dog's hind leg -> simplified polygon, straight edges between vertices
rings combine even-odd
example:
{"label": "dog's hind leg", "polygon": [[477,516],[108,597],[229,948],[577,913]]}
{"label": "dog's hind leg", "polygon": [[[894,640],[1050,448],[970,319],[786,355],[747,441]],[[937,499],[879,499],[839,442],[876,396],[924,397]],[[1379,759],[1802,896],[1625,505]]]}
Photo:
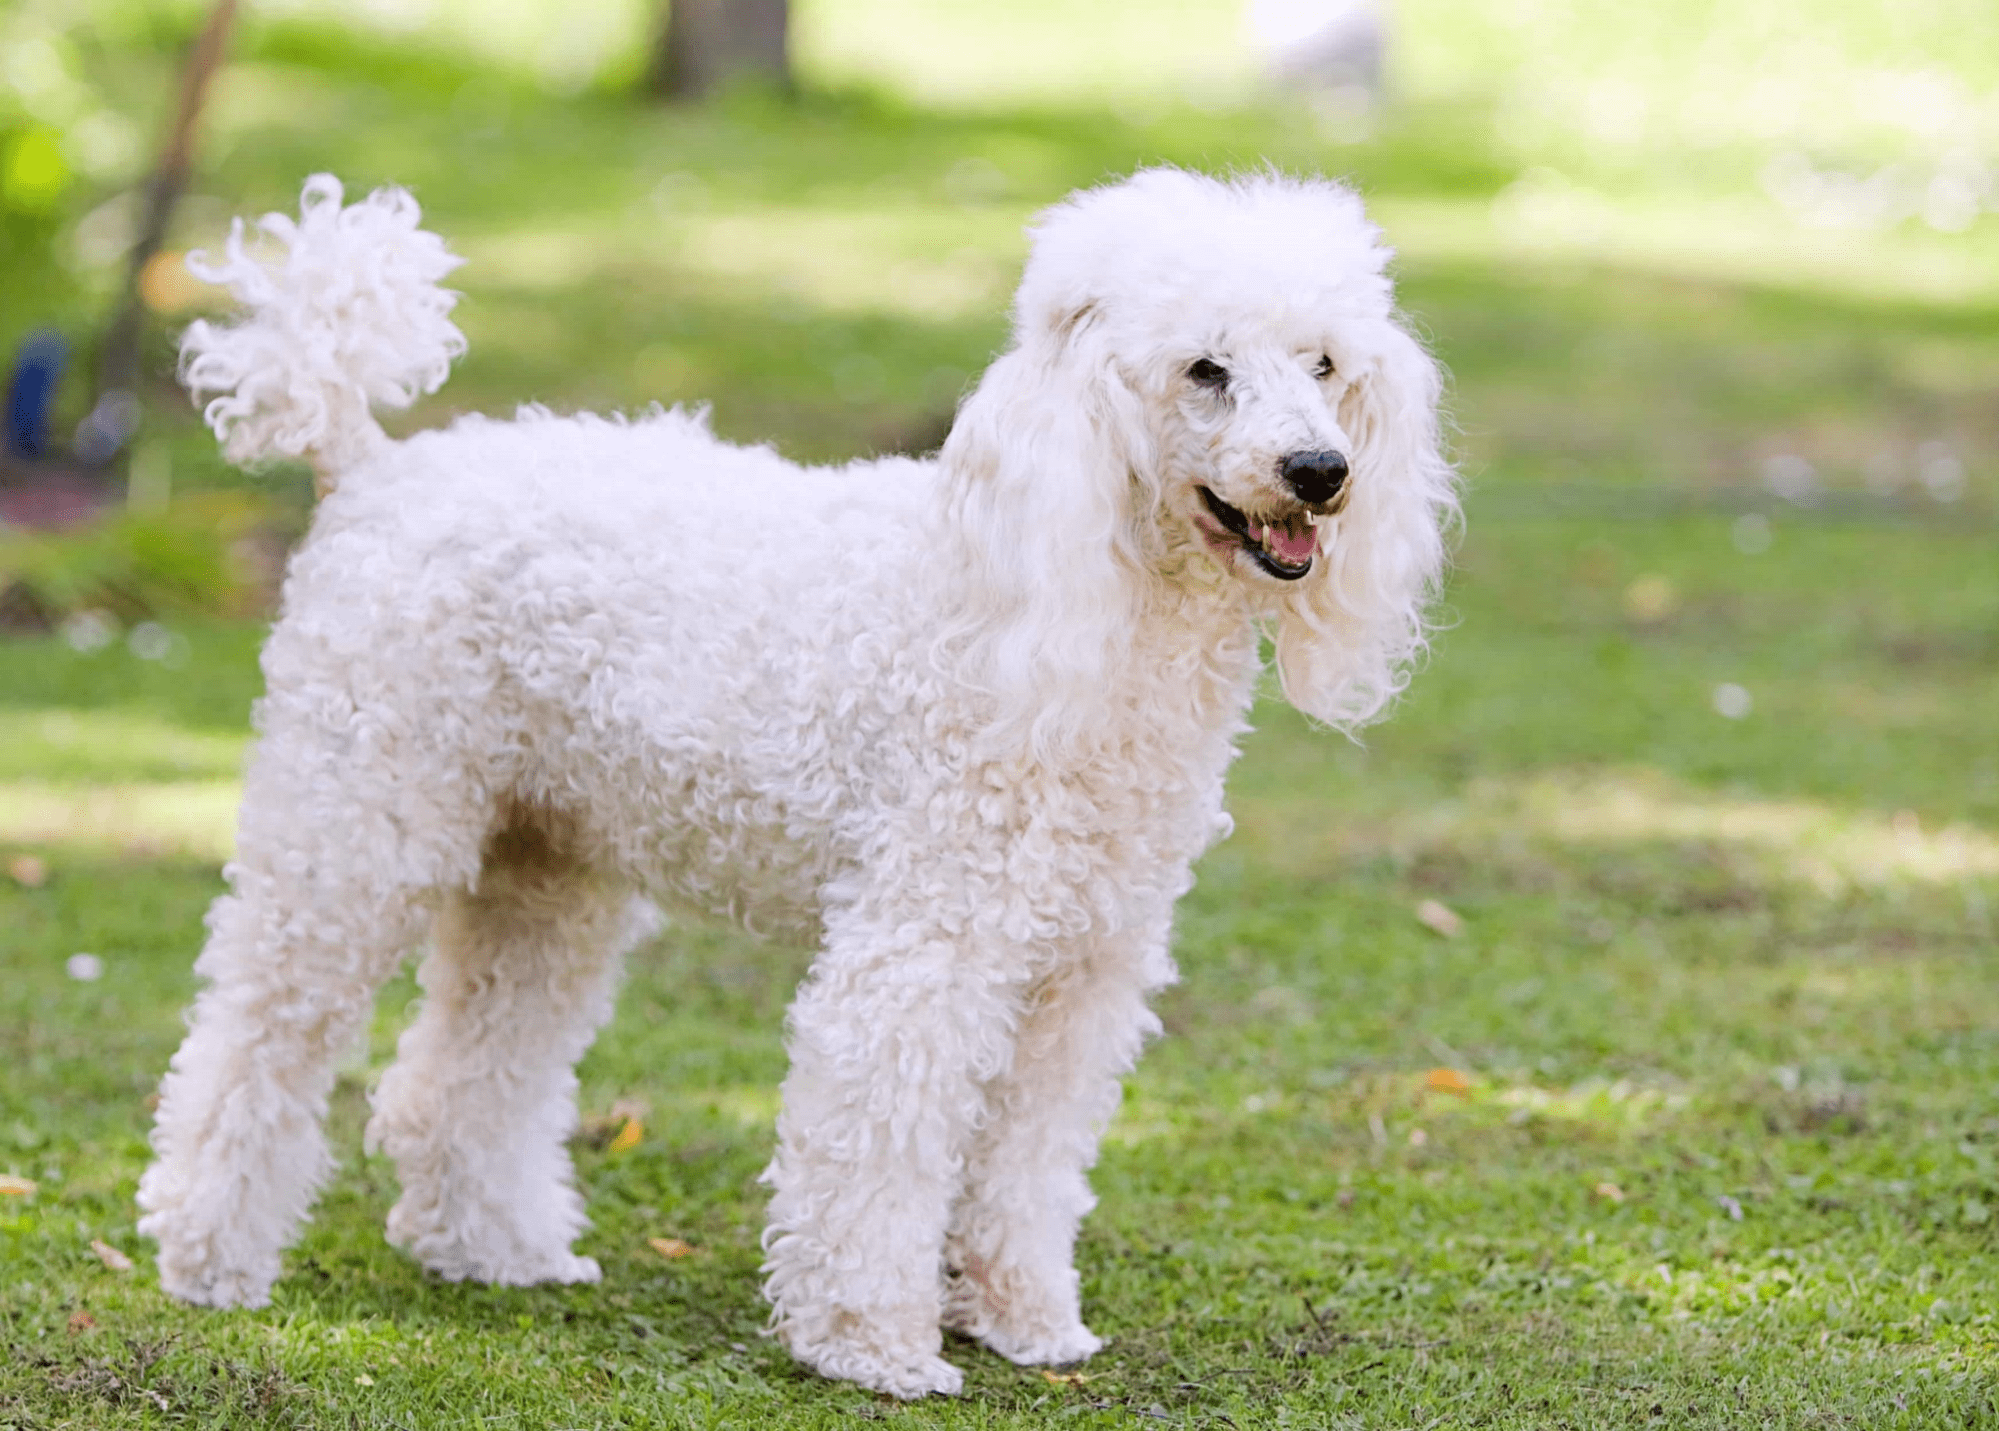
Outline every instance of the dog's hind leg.
{"label": "dog's hind leg", "polygon": [[986,1120],[967,1160],[964,1196],[955,1212],[947,1249],[944,1324],[1020,1364],[1058,1364],[1088,1358],[1102,1343],[1081,1321],[1079,1283],[1072,1258],[1080,1219],[1095,1205],[1086,1174],[1096,1159],[1100,1137],[1119,1103],[1121,1077],[1132,1068],[1144,1039],[1160,1027],[1146,996],[1174,978],[1162,931],[1143,943],[1112,942],[1084,949],[1038,987],[1020,1031],[1011,1065],[988,1089]]}
{"label": "dog's hind leg", "polygon": [[345,731],[317,729],[281,711],[248,771],[237,853],[227,872],[232,889],[209,910],[209,938],[195,968],[207,982],[192,1010],[189,1030],[162,1085],[152,1142],[157,1158],[140,1180],[141,1232],[157,1240],[161,1286],[183,1300],[214,1306],[264,1306],[280,1269],[280,1258],[331,1166],[322,1128],[338,1060],[367,1025],[375,992],[421,935],[429,888],[471,875],[483,816],[452,794],[426,803],[422,837],[387,792],[414,799],[418,782],[350,781],[356,741]]}
{"label": "dog's hind leg", "polygon": [[610,1015],[621,956],[646,925],[626,883],[590,869],[574,855],[561,820],[539,812],[521,812],[489,840],[476,888],[449,895],[437,918],[433,947],[418,971],[425,995],[418,1017],[400,1039],[397,1061],[378,1083],[366,1139],[395,1159],[403,1192],[388,1218],[389,1238],[446,1279],[514,1284],[596,1281],[597,1263],[572,1252],[571,1243],[587,1224],[565,1143],[576,1122],[574,1066]]}

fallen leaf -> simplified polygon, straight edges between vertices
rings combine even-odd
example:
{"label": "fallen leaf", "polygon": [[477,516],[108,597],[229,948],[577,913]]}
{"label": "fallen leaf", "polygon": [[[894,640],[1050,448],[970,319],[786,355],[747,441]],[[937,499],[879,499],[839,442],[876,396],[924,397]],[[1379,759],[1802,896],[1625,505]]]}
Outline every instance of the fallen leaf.
{"label": "fallen leaf", "polygon": [[16,883],[26,888],[39,888],[46,882],[48,871],[46,863],[34,855],[19,855],[8,864],[8,873]]}
{"label": "fallen leaf", "polygon": [[1446,1067],[1438,1067],[1430,1070],[1425,1078],[1426,1087],[1433,1091],[1460,1094],[1468,1094],[1471,1088],[1471,1080],[1464,1074],[1458,1070]]}
{"label": "fallen leaf", "polygon": [[97,1322],[91,1314],[82,1309],[72,1313],[68,1319],[67,1328],[71,1334],[78,1334],[95,1329]]}
{"label": "fallen leaf", "polygon": [[650,1111],[647,1102],[636,1098],[620,1098],[614,1102],[606,1112],[585,1118],[579,1130],[579,1136],[591,1146],[601,1149],[609,1147],[614,1139],[623,1135],[629,1123],[638,1122],[641,1134]]}
{"label": "fallen leaf", "polygon": [[644,1136],[644,1125],[638,1118],[627,1118],[622,1127],[608,1145],[608,1151],[613,1154],[626,1152],[638,1145]]}
{"label": "fallen leaf", "polygon": [[1091,1380],[1087,1374],[1079,1371],[1071,1372],[1060,1372],[1044,1369],[1040,1372],[1046,1382],[1056,1385],[1081,1386]]}
{"label": "fallen leaf", "polygon": [[1596,1198],[1616,1204],[1621,1204],[1625,1199],[1625,1193],[1617,1184],[1607,1181],[1597,1183],[1592,1191]]}
{"label": "fallen leaf", "polygon": [[1464,921],[1458,914],[1440,902],[1432,899],[1426,899],[1416,906],[1415,915],[1418,921],[1436,933],[1447,938],[1455,938],[1463,931]]}
{"label": "fallen leaf", "polygon": [[91,1249],[105,1266],[114,1272],[127,1272],[133,1270],[134,1264],[131,1258],[114,1246],[101,1240],[93,1240],[90,1244]]}
{"label": "fallen leaf", "polygon": [[32,1197],[37,1189],[37,1183],[25,1178],[11,1175],[0,1175],[0,1196]]}
{"label": "fallen leaf", "polygon": [[648,1238],[648,1244],[663,1257],[670,1259],[680,1259],[695,1255],[697,1248],[680,1238],[662,1237]]}

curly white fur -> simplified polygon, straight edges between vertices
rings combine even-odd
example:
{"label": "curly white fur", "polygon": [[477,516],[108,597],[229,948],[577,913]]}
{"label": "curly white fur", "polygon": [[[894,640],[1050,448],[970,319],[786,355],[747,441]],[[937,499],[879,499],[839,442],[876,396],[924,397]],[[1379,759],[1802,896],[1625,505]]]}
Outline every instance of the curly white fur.
{"label": "curly white fur", "polygon": [[400,409],[442,385],[466,341],[448,317],[458,296],[437,286],[460,262],[437,236],[419,229],[420,210],[407,192],[386,188],[345,209],[341,182],[323,173],[306,182],[298,221],[273,212],[257,225],[288,249],[282,264],[267,267],[245,251],[243,221],[235,220],[220,264],[196,250],[186,264],[199,279],[227,287],[250,312],[249,321],[223,328],[197,320],[183,337],[180,376],[196,399],[213,392],[203,414],[233,463],[247,464],[273,457],[310,457],[326,479],[366,458],[383,437],[370,406]]}
{"label": "curly white fur", "polygon": [[[229,880],[197,969],[207,981],[164,1087],[141,1202],[167,1290],[206,1305],[262,1305],[329,1161],[320,1127],[337,1055],[365,1024],[373,991],[428,929],[423,1008],[375,1093],[369,1140],[394,1157],[403,1183],[389,1235],[441,1275],[512,1283],[597,1277],[570,1243],[586,1224],[563,1144],[575,1121],[573,1065],[608,1014],[620,955],[645,929],[639,894],[672,898],[819,943],[793,1008],[765,1247],[776,1334],[809,1366],[905,1397],[958,1388],[939,1333],[948,1324],[1025,1364],[1089,1356],[1071,1253],[1100,1133],[1154,1019],[1146,997],[1175,978],[1168,938],[1195,856],[1227,830],[1222,781],[1250,702],[1266,623],[1292,701],[1346,727],[1376,715],[1404,682],[1442,566],[1454,479],[1437,446],[1437,370],[1395,321],[1383,249],[1352,193],[1324,181],[1151,172],[1073,198],[1042,217],[1015,309],[1014,342],[966,401],[940,457],[811,470],[715,440],[696,416],[474,418],[391,445],[358,400],[406,400],[453,350],[441,250],[398,194],[334,213],[331,180],[313,180],[287,269],[314,282],[240,280],[253,312],[242,328],[191,333],[191,380],[225,390],[210,409],[235,454],[314,450],[340,478],[290,565]],[[1306,497],[1298,455],[1350,463],[1344,485]]]}

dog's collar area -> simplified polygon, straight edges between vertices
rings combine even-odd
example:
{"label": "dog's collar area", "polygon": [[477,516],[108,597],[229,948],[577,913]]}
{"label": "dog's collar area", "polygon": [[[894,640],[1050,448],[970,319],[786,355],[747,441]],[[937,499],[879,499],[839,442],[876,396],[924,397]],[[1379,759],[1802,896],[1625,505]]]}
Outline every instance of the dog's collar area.
{"label": "dog's collar area", "polygon": [[[1315,539],[1314,530],[1301,510],[1281,523],[1253,522],[1247,513],[1227,502],[1203,484],[1198,490],[1208,512],[1238,547],[1249,555],[1264,572],[1282,581],[1296,581],[1309,574],[1313,563],[1312,543]],[[1291,557],[1302,549],[1302,561]]]}

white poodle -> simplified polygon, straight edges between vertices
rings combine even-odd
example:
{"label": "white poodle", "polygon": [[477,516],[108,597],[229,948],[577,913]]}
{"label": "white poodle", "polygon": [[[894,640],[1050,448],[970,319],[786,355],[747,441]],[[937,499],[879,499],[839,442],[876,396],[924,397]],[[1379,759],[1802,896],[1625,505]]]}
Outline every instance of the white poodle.
{"label": "white poodle", "polygon": [[1146,997],[1174,980],[1170,925],[1195,857],[1229,830],[1222,787],[1271,636],[1284,692],[1303,712],[1349,729],[1379,713],[1404,684],[1443,564],[1455,479],[1438,446],[1438,370],[1395,318],[1385,249],[1351,191],[1268,173],[1227,181],[1161,168],[1069,199],[1041,217],[1014,309],[1013,340],[965,400],[939,456],[810,469],[714,439],[699,413],[559,417],[537,408],[390,441],[369,414],[437,388],[463,344],[440,281],[457,263],[399,190],[347,207],[330,176],[307,183],[300,218],[261,221],[287,250],[268,268],[243,252],[240,228],[213,270],[249,308],[240,326],[189,330],[183,371],[232,460],[309,456],[326,494],[285,581],[227,893],[213,907],[190,1030],[164,1082],[140,1201],[166,1290],[197,1304],[261,1306],[330,1162],[321,1127],[337,1060],[365,1025],[376,989],[427,935],[421,1010],[375,1093],[367,1137],[400,1171],[388,1235],[441,1277],[515,1284],[596,1280],[598,1265],[570,1248],[587,1223],[564,1142],[576,1126],[574,1066],[610,1013],[622,955],[649,928],[650,895],[729,915],[820,950],[792,1008],[765,1252],[775,1334],[816,1371],[907,1398],[959,1389],[940,1326],[1028,1365],[1090,1356],[1072,1253],[1100,1135],[1154,1019]]}

